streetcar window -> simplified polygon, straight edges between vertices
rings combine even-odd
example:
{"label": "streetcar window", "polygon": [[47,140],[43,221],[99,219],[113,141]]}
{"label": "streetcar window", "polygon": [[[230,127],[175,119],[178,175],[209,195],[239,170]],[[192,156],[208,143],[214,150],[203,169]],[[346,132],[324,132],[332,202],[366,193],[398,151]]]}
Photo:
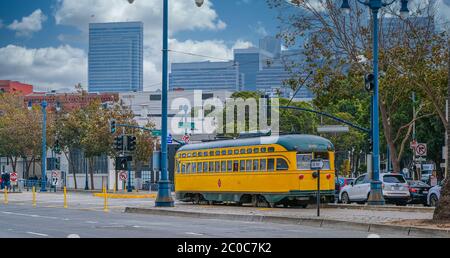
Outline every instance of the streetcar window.
{"label": "streetcar window", "polygon": [[262,153],[266,153],[267,152],[267,148],[261,148],[261,151]]}
{"label": "streetcar window", "polygon": [[181,171],[181,163],[177,161],[177,173],[179,174]]}
{"label": "streetcar window", "polygon": [[285,171],[289,169],[288,166],[288,164],[286,160],[279,158],[277,160],[277,171]]}
{"label": "streetcar window", "polygon": [[220,172],[221,171],[220,168],[220,162],[215,162],[215,172]]}
{"label": "streetcar window", "polygon": [[221,164],[221,172],[226,172],[227,170],[227,162],[226,161],[222,161]]}
{"label": "streetcar window", "polygon": [[186,168],[186,172],[187,174],[191,173],[191,163],[187,163]]}
{"label": "streetcar window", "polygon": [[267,163],[266,159],[262,159],[260,162],[260,170],[263,172],[267,171]]}
{"label": "streetcar window", "polygon": [[241,149],[240,152],[240,154],[245,154],[246,153],[245,149]]}
{"label": "streetcar window", "polygon": [[269,153],[271,153],[275,152],[275,148],[273,147],[269,147],[268,150]]}
{"label": "streetcar window", "polygon": [[214,162],[209,162],[209,172],[214,172]]}
{"label": "streetcar window", "polygon": [[197,153],[193,153],[193,157],[197,157]]}
{"label": "streetcar window", "polygon": [[233,164],[233,172],[239,172],[239,162],[238,161],[234,161]]}
{"label": "streetcar window", "polygon": [[297,154],[297,169],[300,170],[310,170],[311,162],[312,158],[312,154]]}
{"label": "streetcar window", "polygon": [[225,150],[223,150],[222,153],[222,155],[227,155],[227,151]]}
{"label": "streetcar window", "polygon": [[251,172],[252,170],[252,160],[247,160],[246,163],[246,171]]}
{"label": "streetcar window", "polygon": [[181,169],[182,174],[185,174],[186,172],[186,164],[182,164],[182,171]]}
{"label": "streetcar window", "polygon": [[245,172],[245,162],[246,161],[242,160],[240,162],[240,170],[241,172]]}
{"label": "streetcar window", "polygon": [[203,172],[207,173],[208,171],[208,162],[204,162],[203,165]]}
{"label": "streetcar window", "polygon": [[253,150],[250,148],[251,149],[247,149],[247,153],[249,154],[253,154],[252,153]]}
{"label": "streetcar window", "polygon": [[207,157],[208,156],[208,152],[204,152],[204,156]]}
{"label": "streetcar window", "polygon": [[330,170],[331,168],[329,158],[329,153],[314,153],[314,158],[317,159],[321,159],[323,160],[323,164],[324,164],[323,170]]}
{"label": "streetcar window", "polygon": [[189,159],[191,157],[191,153],[189,153],[188,156]]}
{"label": "streetcar window", "polygon": [[231,150],[229,150],[228,153],[228,155],[233,155],[233,151]]}
{"label": "streetcar window", "polygon": [[199,173],[203,172],[203,163],[198,163],[197,165],[197,169]]}
{"label": "streetcar window", "polygon": [[239,154],[239,150],[234,150],[234,154]]}
{"label": "streetcar window", "polygon": [[214,151],[210,151],[209,154],[210,156],[214,156]]}
{"label": "streetcar window", "polygon": [[253,163],[253,171],[259,171],[259,160],[254,160]]}
{"label": "streetcar window", "polygon": [[273,172],[275,169],[275,159],[268,159],[268,170],[269,172]]}
{"label": "streetcar window", "polygon": [[255,148],[254,151],[255,154],[258,154],[259,152],[259,148]]}
{"label": "streetcar window", "polygon": [[192,163],[192,173],[196,173],[197,172],[197,168],[196,163]]}
{"label": "streetcar window", "polygon": [[185,158],[186,158],[186,154],[182,154],[182,157]]}
{"label": "streetcar window", "polygon": [[220,156],[220,151],[216,151],[215,155],[218,156]]}
{"label": "streetcar window", "polygon": [[232,172],[233,170],[233,162],[231,161],[227,161],[227,170],[228,172]]}
{"label": "streetcar window", "polygon": [[198,155],[198,157],[203,157],[203,153],[201,152],[199,152]]}

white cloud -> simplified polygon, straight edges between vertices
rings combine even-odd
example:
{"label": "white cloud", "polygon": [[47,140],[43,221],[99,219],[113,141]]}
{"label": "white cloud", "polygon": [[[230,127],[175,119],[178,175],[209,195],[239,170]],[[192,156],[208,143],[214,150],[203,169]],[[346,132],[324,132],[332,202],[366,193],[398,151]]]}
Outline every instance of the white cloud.
{"label": "white cloud", "polygon": [[40,31],[42,28],[42,23],[47,20],[47,16],[45,16],[43,12],[39,9],[37,9],[29,16],[21,18],[23,19],[19,22],[18,20],[14,20],[14,22],[8,26],[9,29],[15,31],[17,36],[24,36],[29,37],[34,33]]}
{"label": "white cloud", "polygon": [[[162,1],[158,0],[137,0],[131,6],[126,0],[58,0],[56,9],[55,18],[57,24],[69,25],[77,27],[81,31],[87,32],[89,22],[96,22],[142,21],[145,25],[145,30],[147,34],[160,37],[162,25]],[[171,0],[169,4],[170,8],[169,17],[171,34],[180,31],[199,29],[220,30],[225,28],[226,24],[220,20],[210,1],[206,0],[204,5],[200,8],[196,7],[194,1],[178,0]]]}
{"label": "white cloud", "polygon": [[0,79],[7,79],[16,80],[29,83],[41,88],[72,88],[75,84],[80,82],[86,85],[87,73],[87,56],[83,50],[64,45],[57,48],[51,48],[30,49],[13,45],[9,45],[0,49],[0,60],[4,60],[0,64]]}

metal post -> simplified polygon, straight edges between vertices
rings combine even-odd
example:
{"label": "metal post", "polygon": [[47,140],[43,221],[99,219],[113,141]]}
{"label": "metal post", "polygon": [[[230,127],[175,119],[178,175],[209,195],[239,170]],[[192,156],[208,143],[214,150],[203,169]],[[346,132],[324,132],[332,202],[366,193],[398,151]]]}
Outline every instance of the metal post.
{"label": "metal post", "polygon": [[[85,177],[85,190],[89,190],[88,181],[88,172],[86,158],[84,157],[84,161]],[[84,155],[84,153],[82,154]]]}
{"label": "metal post", "polygon": [[170,182],[168,176],[167,164],[168,162],[167,156],[168,123],[167,119],[168,115],[168,13],[169,5],[168,0],[163,0],[163,56],[162,79],[162,126],[161,155],[161,178],[159,182],[158,196],[155,202],[155,207],[173,207],[174,203],[171,194]]}
{"label": "metal post", "polygon": [[378,68],[379,64],[378,41],[379,26],[378,21],[378,16],[379,10],[382,6],[381,0],[371,0],[369,5],[372,11],[373,17],[373,54],[374,58],[373,62],[374,68],[374,85],[373,108],[372,112],[373,112],[372,138],[373,140],[373,175],[371,183],[371,189],[370,196],[368,202],[369,205],[384,205],[385,201],[383,197],[382,188],[382,184],[379,179],[380,169],[380,159],[379,155],[380,149],[379,116],[379,72]]}
{"label": "metal post", "polygon": [[[413,137],[413,142],[416,142],[416,120],[415,122],[416,116],[416,108],[415,103],[416,99],[415,96],[415,92],[412,93],[413,109],[413,121],[414,119],[413,126],[413,134],[412,139]],[[414,148],[413,153],[413,172],[412,170],[413,175],[413,179],[416,180],[417,180],[416,175],[416,151]]]}
{"label": "metal post", "polygon": [[131,179],[131,162],[129,161],[127,161],[128,174],[128,178],[127,182],[128,180],[127,188],[127,192],[131,193],[132,192]]}
{"label": "metal post", "polygon": [[46,164],[47,152],[46,133],[46,126],[47,115],[46,111],[47,105],[48,105],[46,101],[43,101],[41,104],[43,115],[42,137],[42,167],[41,169],[42,173],[41,188],[41,192],[47,192],[46,185],[47,180],[46,179]]}
{"label": "metal post", "polygon": [[317,189],[317,217],[320,217],[320,205],[321,201],[320,186],[320,182],[321,170],[316,171],[318,172]]}

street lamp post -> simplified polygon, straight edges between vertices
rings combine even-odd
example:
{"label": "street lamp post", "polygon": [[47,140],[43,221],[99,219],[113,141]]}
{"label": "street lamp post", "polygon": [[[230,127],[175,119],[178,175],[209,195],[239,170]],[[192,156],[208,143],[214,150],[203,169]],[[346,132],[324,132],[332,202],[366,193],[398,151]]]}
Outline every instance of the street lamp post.
{"label": "street lamp post", "polygon": [[[364,2],[361,0],[356,0],[361,4],[368,6],[371,10],[373,15],[373,67],[374,83],[372,109],[372,125],[373,163],[372,161],[373,166],[371,182],[371,190],[368,202],[369,205],[384,205],[385,203],[382,192],[382,184],[379,179],[380,167],[379,150],[380,152],[379,111],[379,53],[378,44],[379,24],[378,15],[381,8],[391,5],[398,0],[390,0],[386,2],[382,0],[369,0]],[[401,17],[404,18],[409,14],[408,4],[408,0],[400,0],[401,4]],[[341,7],[342,10],[347,13],[350,11],[350,6],[348,0],[343,0]]]}
{"label": "street lamp post", "polygon": [[[174,207],[174,202],[171,193],[171,187],[167,168],[168,162],[168,145],[167,141],[168,137],[168,60],[169,30],[168,26],[169,20],[168,21],[169,11],[169,0],[163,0],[163,36],[162,79],[162,125],[161,129],[162,133],[161,138],[161,177],[159,182],[158,195],[154,205],[157,207]],[[195,4],[199,7],[203,6],[204,0],[195,0]],[[134,0],[127,0],[130,4],[134,3]]]}
{"label": "street lamp post", "polygon": [[43,114],[43,118],[42,137],[42,169],[41,167],[42,173],[41,192],[47,192],[46,187],[47,180],[46,179],[46,166],[47,152],[46,133],[46,128],[47,114],[46,109],[48,105],[49,104],[45,101],[44,100],[41,104]]}

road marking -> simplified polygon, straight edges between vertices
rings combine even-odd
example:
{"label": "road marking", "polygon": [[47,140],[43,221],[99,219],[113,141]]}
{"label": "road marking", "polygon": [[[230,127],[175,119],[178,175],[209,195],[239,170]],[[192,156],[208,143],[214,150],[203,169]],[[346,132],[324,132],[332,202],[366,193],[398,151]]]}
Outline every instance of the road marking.
{"label": "road marking", "polygon": [[187,232],[184,234],[191,235],[200,236],[204,236],[204,234],[195,233],[191,232]]}
{"label": "road marking", "polygon": [[66,237],[68,238],[82,238],[77,234],[71,234]]}
{"label": "road marking", "polygon": [[370,236],[369,234],[367,238],[381,238],[381,236],[377,234],[370,234]]}
{"label": "road marking", "polygon": [[13,212],[1,212],[4,214],[10,215],[23,216],[35,218],[42,218],[56,220],[61,219],[56,217],[43,216],[32,214],[15,213]]}
{"label": "road marking", "polygon": [[47,237],[50,235],[39,233],[31,232],[27,232],[25,233],[38,236]]}
{"label": "road marking", "polygon": [[85,223],[92,224],[98,224],[98,222],[94,221],[85,221]]}

